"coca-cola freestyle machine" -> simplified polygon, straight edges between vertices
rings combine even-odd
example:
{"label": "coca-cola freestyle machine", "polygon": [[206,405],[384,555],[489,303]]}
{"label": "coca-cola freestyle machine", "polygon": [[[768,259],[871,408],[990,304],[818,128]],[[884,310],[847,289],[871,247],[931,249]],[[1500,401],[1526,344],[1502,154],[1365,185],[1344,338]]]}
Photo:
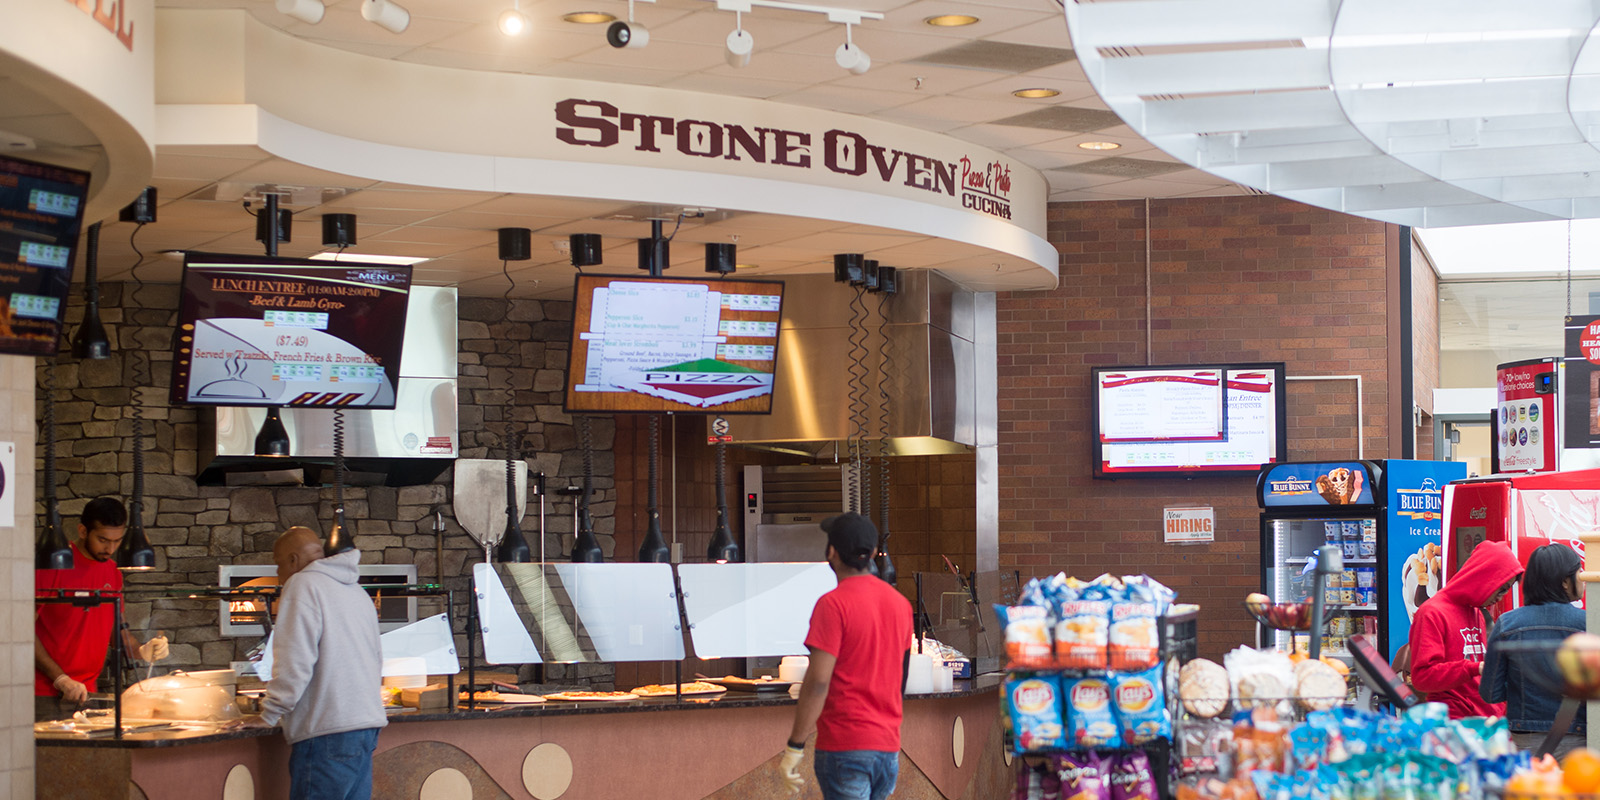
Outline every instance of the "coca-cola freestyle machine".
{"label": "coca-cola freestyle machine", "polygon": [[[1524,566],[1534,549],[1554,541],[1570,545],[1582,555],[1585,546],[1577,537],[1584,532],[1600,530],[1600,468],[1565,472],[1521,475],[1498,475],[1458,480],[1445,487],[1444,550],[1440,555],[1439,566],[1444,584],[1461,566],[1474,547],[1484,541],[1506,542]],[[1505,598],[1497,614],[1521,605],[1522,597],[1519,585]]]}

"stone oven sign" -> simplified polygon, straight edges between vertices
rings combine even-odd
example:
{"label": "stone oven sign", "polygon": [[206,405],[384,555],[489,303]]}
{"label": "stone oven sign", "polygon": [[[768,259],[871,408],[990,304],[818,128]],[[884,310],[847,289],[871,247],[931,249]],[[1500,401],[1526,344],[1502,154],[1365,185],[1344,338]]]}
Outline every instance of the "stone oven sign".
{"label": "stone oven sign", "polygon": [[682,156],[745,166],[749,175],[767,174],[780,180],[797,170],[818,171],[855,178],[867,184],[890,185],[939,197],[953,206],[1006,221],[1013,219],[1012,168],[1000,155],[986,152],[926,152],[913,145],[883,138],[882,132],[866,133],[842,127],[805,127],[801,121],[788,128],[782,121],[755,120],[701,113],[692,118],[665,113],[660,109],[625,107],[600,99],[567,98],[555,103],[556,138],[567,145]]}

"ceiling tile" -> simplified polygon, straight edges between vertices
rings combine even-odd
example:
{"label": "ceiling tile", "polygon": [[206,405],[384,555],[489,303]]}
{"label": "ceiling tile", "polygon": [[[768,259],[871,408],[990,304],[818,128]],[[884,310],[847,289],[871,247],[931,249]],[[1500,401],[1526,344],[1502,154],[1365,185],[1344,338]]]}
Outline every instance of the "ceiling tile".
{"label": "ceiling tile", "polygon": [[153,177],[164,178],[210,180],[220,180],[246,169],[265,159],[265,154],[260,158],[253,159],[233,158],[215,158],[199,156],[173,155],[158,152],[153,171]]}
{"label": "ceiling tile", "polygon": [[1122,156],[1111,156],[1065,167],[1059,170],[1084,174],[1113,176],[1127,179],[1152,177],[1186,169],[1185,165],[1180,163],[1134,158]]}
{"label": "ceiling tile", "polygon": [[913,60],[917,63],[949,66],[1009,73],[1020,73],[1044,68],[1075,59],[1071,49],[1008,44],[1001,42],[979,41],[967,41],[934,53],[927,54]]}
{"label": "ceiling tile", "polygon": [[1089,132],[1117,126],[1122,121],[1112,112],[1066,105],[1057,105],[1016,114],[1012,116],[993,120],[997,124],[1040,128],[1072,132]]}

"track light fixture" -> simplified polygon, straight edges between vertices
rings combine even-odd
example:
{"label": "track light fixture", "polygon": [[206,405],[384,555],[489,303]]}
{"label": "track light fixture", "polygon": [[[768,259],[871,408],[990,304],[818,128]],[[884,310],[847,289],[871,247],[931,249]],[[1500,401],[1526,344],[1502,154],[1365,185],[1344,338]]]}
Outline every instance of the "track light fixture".
{"label": "track light fixture", "polygon": [[321,0],[276,0],[276,9],[281,13],[308,24],[319,24],[325,14],[325,7]]}
{"label": "track light fixture", "polygon": [[[268,226],[274,210],[275,210],[278,220],[276,240],[280,242],[291,242],[291,231],[293,216],[293,212],[288,209],[264,209],[256,215],[256,240],[261,242],[266,243],[269,237]],[[276,255],[275,251],[268,255]]]}
{"label": "track light fixture", "polygon": [[502,11],[497,20],[497,27],[505,36],[520,36],[527,28],[527,19],[520,11],[520,0],[513,0],[513,8]]}
{"label": "track light fixture", "polygon": [[[629,10],[627,22],[620,21],[612,22],[607,28],[607,43],[614,48],[644,48],[649,42],[649,33],[647,29],[634,21],[634,0],[629,0]],[[649,3],[656,0],[644,0]]]}
{"label": "track light fixture", "polygon": [[727,52],[725,58],[730,67],[739,68],[747,66],[750,62],[753,51],[753,37],[742,28],[742,12],[736,11],[736,29],[729,34],[726,40]]}
{"label": "track light fixture", "polygon": [[138,224],[149,224],[157,222],[157,214],[158,194],[155,186],[147,186],[137,197],[119,212],[119,220],[125,222],[132,222]]}
{"label": "track light fixture", "polygon": [[361,8],[361,14],[363,18],[393,33],[398,34],[403,32],[407,29],[410,19],[410,13],[405,8],[390,0],[363,0]]}
{"label": "track light fixture", "polygon": [[835,59],[838,66],[856,75],[863,75],[870,69],[871,59],[865,52],[853,44],[852,37],[852,26],[848,22],[845,26],[846,32],[846,42],[836,50]]}

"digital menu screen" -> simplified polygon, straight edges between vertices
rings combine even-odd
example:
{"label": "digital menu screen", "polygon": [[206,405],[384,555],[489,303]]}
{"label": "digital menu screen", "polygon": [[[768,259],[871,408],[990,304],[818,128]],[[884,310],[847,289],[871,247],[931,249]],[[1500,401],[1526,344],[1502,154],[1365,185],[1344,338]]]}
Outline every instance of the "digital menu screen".
{"label": "digital menu screen", "polygon": [[[1094,478],[1136,477],[1184,477],[1202,474],[1252,474],[1265,465],[1284,461],[1286,448],[1286,402],[1284,392],[1285,366],[1281,363],[1223,365],[1205,368],[1225,375],[1225,437],[1219,440],[1171,441],[1108,443],[1094,440]],[[1097,392],[1094,412],[1098,421],[1106,411],[1103,396]],[[1098,368],[1094,377],[1098,384],[1101,373],[1123,374],[1131,370]],[[1129,413],[1125,407],[1112,413]]]}
{"label": "digital menu screen", "polygon": [[411,267],[192,253],[186,256],[179,306],[171,395],[173,404],[394,409],[411,279]]}
{"label": "digital menu screen", "polygon": [[730,414],[771,412],[784,287],[780,281],[647,278],[583,275],[577,279],[574,303],[574,327],[566,391],[567,412],[621,412]]}
{"label": "digital menu screen", "polygon": [[1099,438],[1102,443],[1123,443],[1169,441],[1219,441],[1227,437],[1225,416],[1222,367],[1155,368],[1095,370],[1099,407]]}
{"label": "digital menu screen", "polygon": [[85,172],[0,156],[0,353],[23,355],[54,355],[60,341],[63,315],[79,241],[90,176]]}

